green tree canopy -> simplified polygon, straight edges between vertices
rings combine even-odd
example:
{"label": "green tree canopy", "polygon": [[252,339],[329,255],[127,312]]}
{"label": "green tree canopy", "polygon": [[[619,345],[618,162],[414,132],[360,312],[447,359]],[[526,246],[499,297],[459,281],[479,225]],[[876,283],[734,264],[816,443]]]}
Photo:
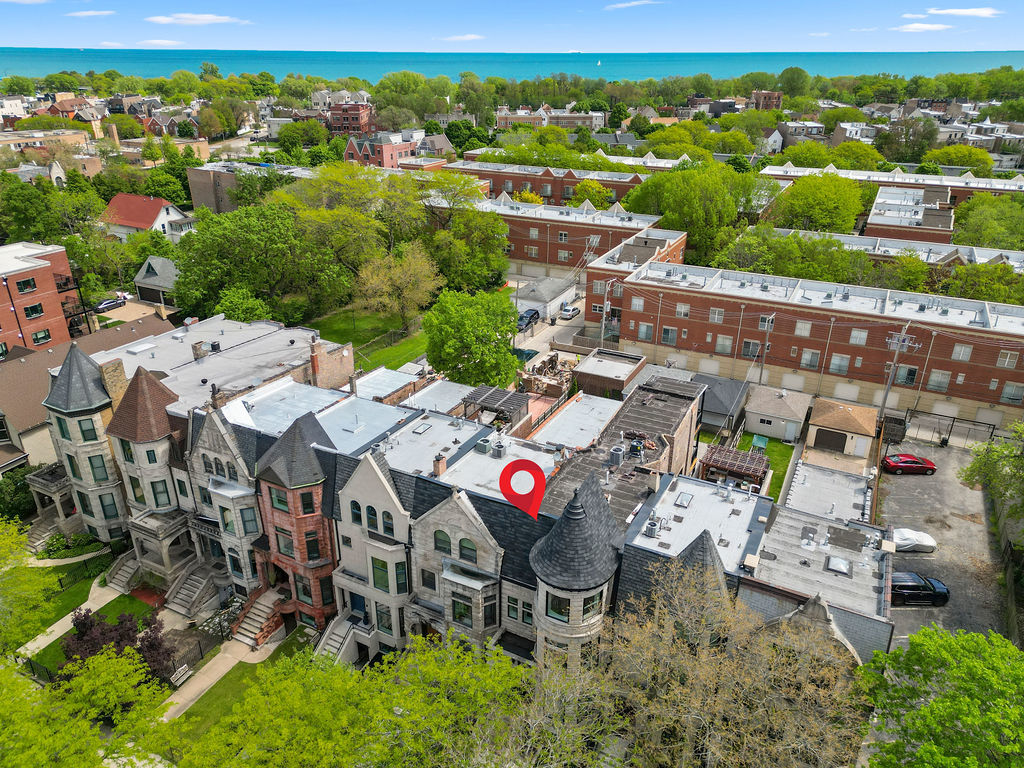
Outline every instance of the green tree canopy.
{"label": "green tree canopy", "polygon": [[859,185],[854,181],[831,174],[805,176],[797,179],[775,202],[773,217],[778,227],[844,233],[852,232],[857,216],[863,209]]}
{"label": "green tree canopy", "polygon": [[920,162],[924,156],[937,140],[938,128],[933,120],[922,118],[908,118],[891,123],[886,130],[878,131],[873,144],[883,155],[888,160],[896,162]]}
{"label": "green tree canopy", "polygon": [[842,107],[823,111],[819,117],[820,122],[824,125],[825,133],[831,135],[840,122],[848,123],[853,122],[865,122],[865,114],[855,107]]}
{"label": "green tree canopy", "polygon": [[427,338],[427,358],[432,366],[453,381],[474,386],[485,385],[506,387],[515,379],[518,362],[510,350],[516,327],[516,312],[509,297],[503,293],[479,293],[472,295],[445,289],[423,319],[423,328]]}
{"label": "green tree canopy", "polygon": [[180,181],[166,171],[162,167],[153,169],[147,174],[142,189],[142,193],[150,196],[163,198],[176,205],[184,205],[186,198],[185,192]]}
{"label": "green tree canopy", "polygon": [[956,207],[955,215],[955,229],[953,239],[954,243],[981,247],[1024,250],[1024,194],[1018,193],[997,196],[986,193],[977,193]]}
{"label": "green tree canopy", "polygon": [[218,302],[215,308],[215,313],[223,313],[227,319],[242,322],[251,322],[262,320],[271,319],[273,314],[267,303],[261,298],[254,295],[251,288],[245,285],[231,285],[221,291]]}
{"label": "green tree canopy", "polygon": [[367,308],[382,315],[399,315],[403,327],[408,327],[413,316],[430,303],[436,291],[444,284],[434,263],[418,242],[404,244],[400,253],[387,252],[369,259],[359,270],[357,291],[361,301]]}
{"label": "green tree canopy", "polygon": [[504,250],[507,244],[507,226],[497,214],[472,209],[459,212],[454,218],[449,228],[437,231],[427,236],[427,247],[447,285],[451,290],[471,292],[493,290],[503,284],[508,267],[508,260]]}
{"label": "green tree canopy", "polygon": [[330,136],[325,127],[315,120],[305,120],[282,125],[278,134],[278,142],[282,148],[289,152],[299,147],[326,144]]}
{"label": "green tree canopy", "polygon": [[611,204],[611,190],[592,179],[582,179],[575,184],[573,197],[565,204],[572,207],[578,207],[588,200],[597,210],[606,210]]}
{"label": "green tree canopy", "polygon": [[56,588],[56,581],[52,573],[45,569],[32,568],[27,565],[30,557],[26,535],[22,532],[20,521],[0,516],[0,653],[10,653],[17,649],[25,640],[33,637],[46,627],[37,608]]}
{"label": "green tree canopy", "polygon": [[102,121],[104,125],[111,125],[116,126],[119,140],[139,138],[142,137],[144,132],[140,123],[131,116],[126,114],[111,114]]}
{"label": "green tree canopy", "polygon": [[976,175],[990,176],[994,163],[988,152],[981,148],[962,145],[952,145],[930,150],[924,154],[923,161],[932,162],[942,166],[959,166],[966,167]]}
{"label": "green tree canopy", "polygon": [[883,737],[874,742],[875,753],[870,757],[871,768],[933,768],[937,766],[990,766],[994,768],[1017,766],[1024,762],[1024,733],[1018,725],[1024,721],[1024,653],[1007,639],[992,631],[986,635],[961,631],[952,634],[932,624],[909,636],[907,648],[898,647],[888,654],[879,653],[861,669],[864,686],[875,709],[876,727]]}

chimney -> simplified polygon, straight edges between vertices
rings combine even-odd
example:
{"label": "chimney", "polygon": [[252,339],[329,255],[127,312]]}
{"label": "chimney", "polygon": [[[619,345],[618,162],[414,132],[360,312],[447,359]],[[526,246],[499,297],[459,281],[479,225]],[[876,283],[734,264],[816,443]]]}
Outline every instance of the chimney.
{"label": "chimney", "polygon": [[349,385],[352,396],[357,396],[357,392],[356,377],[353,373],[348,376]]}
{"label": "chimney", "polygon": [[102,382],[112,402],[112,409],[116,410],[127,388],[128,382],[126,378],[123,363],[120,358],[116,358],[100,365],[100,373]]}
{"label": "chimney", "polygon": [[351,382],[354,371],[354,354],[350,343],[329,352],[325,351],[322,343],[317,336],[312,336],[310,343],[310,379],[313,386],[332,389],[339,389],[347,380]]}
{"label": "chimney", "polygon": [[447,458],[441,454],[437,454],[433,460],[433,477],[439,477],[447,470]]}
{"label": "chimney", "polygon": [[211,385],[211,402],[214,409],[221,409],[227,402],[227,396],[219,389],[215,383]]}
{"label": "chimney", "polygon": [[198,341],[191,344],[191,347],[194,361],[206,357],[210,352],[204,348],[204,342]]}
{"label": "chimney", "polygon": [[116,125],[112,123],[107,123],[106,128],[108,137],[117,149],[120,149],[120,143],[118,131]]}

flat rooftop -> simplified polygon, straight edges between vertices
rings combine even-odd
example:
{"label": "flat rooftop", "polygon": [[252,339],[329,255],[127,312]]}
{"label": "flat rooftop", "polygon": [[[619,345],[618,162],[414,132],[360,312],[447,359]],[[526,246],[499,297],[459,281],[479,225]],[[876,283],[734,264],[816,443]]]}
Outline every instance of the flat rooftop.
{"label": "flat rooftop", "polygon": [[[116,358],[122,359],[126,376],[130,379],[140,366],[156,374],[163,374],[162,383],[179,395],[179,402],[168,407],[168,412],[184,417],[192,408],[201,406],[209,400],[213,384],[226,393],[254,387],[304,364],[309,360],[309,341],[318,335],[316,331],[302,328],[286,328],[277,323],[266,321],[243,323],[225,319],[222,314],[159,335],[137,340],[113,349],[93,354],[92,359],[101,364]],[[201,343],[208,354],[198,360],[194,359],[192,348],[193,343]],[[339,344],[321,341],[325,353],[337,349]],[[220,345],[220,352],[210,351],[214,342]]]}
{"label": "flat rooftop", "polygon": [[553,168],[537,166],[461,160],[447,165],[446,169],[472,172],[491,172],[537,176],[551,174],[556,178],[562,178],[571,173],[574,178],[580,179],[584,178],[614,182],[631,182],[648,178],[649,174],[622,172]]}
{"label": "flat rooftop", "polygon": [[429,411],[408,420],[381,443],[381,449],[390,466],[412,474],[430,474],[433,470],[433,460],[438,455],[442,455],[452,464],[473,448],[478,440],[493,435],[493,429],[468,420],[454,418],[443,413]]}
{"label": "flat rooftop", "polygon": [[623,397],[628,396],[638,387],[654,378],[662,378],[684,382],[692,381],[694,373],[680,367],[657,365],[648,362],[640,371],[635,378],[626,385],[623,390]]}
{"label": "flat rooftop", "polygon": [[[408,397],[401,404],[408,407],[446,413],[462,405],[463,401],[475,388],[471,386],[443,379],[435,382]],[[359,385],[357,381],[357,390]]]}
{"label": "flat rooftop", "polygon": [[349,396],[332,406],[317,413],[316,417],[338,451],[351,456],[358,456],[371,449],[374,444],[383,442],[418,414],[413,410],[361,398]]}
{"label": "flat rooftop", "polygon": [[[773,502],[770,497],[736,491],[717,484],[682,475],[663,477],[659,492],[639,514],[645,524],[631,525],[627,543],[672,558],[677,557],[706,530],[710,533],[726,572],[736,576],[745,557],[758,551]],[[656,536],[645,535],[646,520],[654,520],[657,525]]]}
{"label": "flat rooftop", "polygon": [[840,520],[860,519],[870,510],[871,494],[868,477],[810,464],[798,460],[794,471],[785,505],[795,510],[834,517]]}
{"label": "flat rooftop", "polygon": [[538,429],[530,435],[530,439],[535,442],[574,448],[583,448],[594,442],[622,406],[621,401],[596,396],[583,393],[578,393],[569,400]]}
{"label": "flat rooftop", "polygon": [[[518,459],[527,459],[537,464],[549,480],[555,468],[555,459],[561,455],[551,449],[530,441],[510,437],[506,435],[491,435],[490,446],[500,442],[504,447],[504,456],[498,457],[491,446],[486,453],[478,449],[488,445],[478,440],[471,450],[466,451],[452,463],[440,478],[451,485],[499,500],[505,500],[499,486],[499,477],[506,464]],[[520,494],[532,490],[532,477],[519,471],[511,480],[512,489]]]}
{"label": "flat rooftop", "polygon": [[316,175],[314,168],[259,162],[222,160],[209,162],[197,168],[202,170],[233,174],[240,173],[266,173],[272,169],[278,173],[296,178],[312,178]]}
{"label": "flat rooftop", "polygon": [[632,274],[622,279],[639,285],[672,286],[684,290],[735,298],[761,299],[797,306],[809,306],[869,316],[873,319],[889,317],[961,328],[997,328],[1007,334],[1024,336],[1024,307],[930,294],[922,294],[860,286],[821,282],[753,273],[657,262],[650,262],[632,268]]}
{"label": "flat rooftop", "polygon": [[270,435],[279,436],[297,419],[308,412],[316,413],[350,396],[340,391],[319,388],[296,382],[289,377],[265,385],[246,395],[228,402],[220,412],[229,423],[253,428]]}
{"label": "flat rooftop", "polygon": [[[384,367],[380,367],[367,373],[355,381],[356,395],[363,398],[370,399],[377,397],[385,397],[418,379],[419,377]],[[350,392],[350,387],[346,384],[342,389]]]}
{"label": "flat rooftop", "polygon": [[861,523],[850,523],[835,516],[821,515],[777,506],[772,514],[758,554],[759,560],[753,576],[760,580],[810,597],[819,594],[830,604],[871,616],[883,615],[884,609],[884,588],[889,562],[879,548],[882,535],[880,529]]}
{"label": "flat rooftop", "polygon": [[640,231],[654,226],[660,220],[661,216],[630,213],[619,208],[602,211],[596,210],[586,210],[576,207],[568,207],[526,203],[514,201],[505,191],[495,198],[480,200],[474,204],[479,211],[496,213],[503,216],[515,216],[539,221],[562,222],[569,224],[586,224],[598,227],[610,227],[634,229]]}
{"label": "flat rooftop", "polygon": [[998,193],[1004,193],[1024,191],[1024,175],[1020,174],[1011,179],[987,178],[978,178],[968,172],[962,176],[943,176],[923,174],[910,174],[898,169],[889,172],[837,169],[831,165],[824,168],[805,168],[794,166],[789,162],[781,166],[767,166],[760,173],[771,176],[798,177],[828,173],[855,180],[872,182],[881,185],[896,183],[930,187],[963,187]]}
{"label": "flat rooftop", "polygon": [[602,349],[597,349],[575,365],[574,372],[597,376],[624,381],[639,368],[643,367],[644,357]]}
{"label": "flat rooftop", "polygon": [[590,266],[603,269],[631,272],[640,264],[645,264],[664,253],[666,249],[681,238],[685,237],[686,233],[672,230],[657,229],[652,227],[641,232],[616,246],[592,262]]}
{"label": "flat rooftop", "polygon": [[50,262],[41,257],[63,251],[63,247],[25,242],[18,242],[0,246],[0,275],[5,276],[25,271],[51,267]]}

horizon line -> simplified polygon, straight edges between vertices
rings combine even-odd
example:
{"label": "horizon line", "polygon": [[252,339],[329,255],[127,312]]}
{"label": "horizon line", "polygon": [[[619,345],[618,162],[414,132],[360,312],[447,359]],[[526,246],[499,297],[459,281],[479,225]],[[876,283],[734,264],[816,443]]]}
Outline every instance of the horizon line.
{"label": "horizon line", "polygon": [[207,51],[238,52],[371,54],[401,55],[406,54],[441,54],[462,56],[479,55],[556,55],[561,56],[606,55],[789,55],[865,54],[894,55],[977,53],[1024,53],[1023,49],[890,50],[837,50],[723,51],[574,51],[531,51],[527,50],[509,51],[484,50],[470,51],[436,50],[405,51],[316,49],[262,48],[202,48],[135,46],[126,45],[117,47],[21,46],[0,46],[0,50],[38,51],[44,50],[82,52],[87,51],[107,52],[128,51],[162,52],[173,53]]}

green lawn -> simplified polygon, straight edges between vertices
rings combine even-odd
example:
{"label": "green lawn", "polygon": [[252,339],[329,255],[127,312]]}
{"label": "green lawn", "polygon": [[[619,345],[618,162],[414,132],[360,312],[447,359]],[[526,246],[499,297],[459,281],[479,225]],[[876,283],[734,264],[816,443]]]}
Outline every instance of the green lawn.
{"label": "green lawn", "polygon": [[[182,717],[182,733],[184,737],[193,740],[204,734],[224,716],[231,713],[233,706],[241,701],[247,688],[255,681],[259,665],[243,662],[237,664],[193,704]],[[291,656],[304,646],[306,636],[300,627],[281,643],[264,663],[271,663],[282,656]]]}
{"label": "green lawn", "polygon": [[703,431],[698,431],[698,438],[699,442],[703,443],[710,444],[715,442],[717,437],[716,433],[714,433]]}
{"label": "green lawn", "polygon": [[[104,614],[108,623],[113,624],[117,622],[117,617],[123,613],[127,613],[135,616],[140,619],[152,613],[154,609],[146,603],[129,595],[121,595],[100,608],[96,613]],[[62,643],[63,638],[72,633],[73,629],[52,642],[34,656],[35,660],[53,671],[57,671],[66,660],[63,650]]]}
{"label": "green lawn", "polygon": [[351,342],[356,347],[366,343],[390,330],[400,328],[402,324],[398,316],[385,317],[356,308],[343,307],[308,324],[318,330],[323,338],[338,343]]}
{"label": "green lawn", "polygon": [[424,332],[420,331],[410,336],[405,338],[390,347],[386,347],[373,352],[365,358],[357,357],[356,363],[366,370],[372,370],[382,365],[392,369],[397,369],[402,365],[415,359],[426,352],[427,340]]}
{"label": "green lawn", "polygon": [[[35,608],[36,614],[42,623],[44,629],[72,611],[87,600],[95,577],[87,577],[77,582],[64,591],[55,593],[47,600]],[[45,570],[56,576],[66,572],[73,567],[77,567],[79,563],[70,563],[37,570]],[[32,633],[17,639],[18,646],[32,639],[36,633]]]}
{"label": "green lawn", "polygon": [[[769,437],[766,451],[773,473],[772,479],[768,493],[774,500],[779,501],[779,495],[794,451],[794,447],[776,439]],[[745,432],[742,436],[737,446],[738,450],[749,450],[754,437],[753,433]]]}

